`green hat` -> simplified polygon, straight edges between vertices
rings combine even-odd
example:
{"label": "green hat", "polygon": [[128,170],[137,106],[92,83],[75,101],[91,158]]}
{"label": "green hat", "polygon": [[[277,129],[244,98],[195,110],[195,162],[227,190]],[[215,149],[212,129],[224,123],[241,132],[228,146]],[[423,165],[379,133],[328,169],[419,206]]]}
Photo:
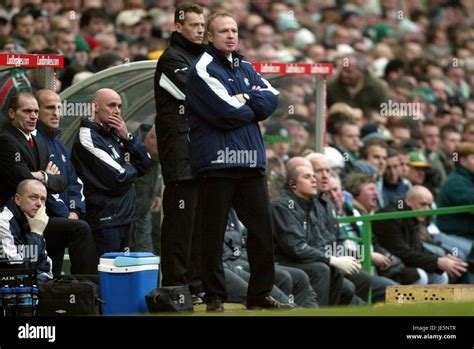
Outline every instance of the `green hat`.
{"label": "green hat", "polygon": [[379,41],[389,36],[393,36],[395,32],[395,30],[391,25],[384,23],[380,23],[376,25],[375,28],[377,35],[377,40]]}
{"label": "green hat", "polygon": [[81,36],[77,35],[76,35],[75,39],[76,47],[76,52],[89,52],[90,50],[90,48],[88,44]]}
{"label": "green hat", "polygon": [[428,168],[432,166],[430,164],[423,153],[419,151],[412,151],[411,153],[410,151],[409,165],[413,167],[417,167]]}

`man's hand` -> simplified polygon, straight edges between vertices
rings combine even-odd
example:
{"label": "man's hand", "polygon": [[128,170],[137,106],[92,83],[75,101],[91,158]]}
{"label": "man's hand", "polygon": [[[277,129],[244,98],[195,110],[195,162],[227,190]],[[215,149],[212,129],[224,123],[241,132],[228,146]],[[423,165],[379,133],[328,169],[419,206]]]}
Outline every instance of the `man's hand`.
{"label": "man's hand", "polygon": [[236,97],[239,101],[240,102],[244,104],[246,103],[246,101],[244,97],[243,98],[243,94],[238,94],[233,96]]}
{"label": "man's hand", "polygon": [[58,167],[51,161],[49,161],[46,167],[45,172],[48,174],[57,175],[55,174],[60,174],[60,171]]}
{"label": "man's hand", "polygon": [[382,254],[377,252],[373,252],[371,255],[373,264],[377,267],[382,271],[386,270],[390,267],[391,263],[391,259],[388,257]]}
{"label": "man's hand", "polygon": [[79,217],[77,213],[73,211],[71,211],[68,216],[68,219],[77,220],[79,219]]}
{"label": "man's hand", "polygon": [[462,273],[466,272],[467,270],[468,264],[462,261],[458,258],[450,255],[446,255],[448,256],[439,257],[437,263],[438,268],[442,270],[447,272],[449,276],[454,277],[460,277]]}
{"label": "man's hand", "polygon": [[35,216],[33,218],[26,215],[27,220],[30,228],[30,231],[40,235],[42,235],[49,221],[49,218],[46,213],[46,208],[44,204],[37,212]]}
{"label": "man's hand", "polygon": [[37,179],[38,180],[44,183],[45,181],[45,177],[43,172],[41,171],[34,171],[36,172],[31,172],[31,175]]}
{"label": "man's hand", "polygon": [[153,213],[155,213],[160,212],[161,208],[161,197],[157,196],[152,200],[151,211]]}
{"label": "man's hand", "polygon": [[124,140],[128,138],[128,130],[126,124],[120,116],[112,115],[111,114],[108,118],[108,123],[110,127],[116,129],[120,138]]}
{"label": "man's hand", "polygon": [[340,257],[330,257],[330,265],[339,269],[343,271],[345,273],[343,274],[352,275],[358,273],[361,268],[361,266],[360,262],[353,257],[351,256],[344,256]]}

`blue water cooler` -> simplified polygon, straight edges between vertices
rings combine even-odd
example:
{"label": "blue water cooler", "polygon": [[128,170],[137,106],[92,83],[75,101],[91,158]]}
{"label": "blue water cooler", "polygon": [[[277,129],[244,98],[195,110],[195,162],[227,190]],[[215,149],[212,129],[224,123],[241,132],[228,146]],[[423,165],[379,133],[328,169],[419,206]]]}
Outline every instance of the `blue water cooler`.
{"label": "blue water cooler", "polygon": [[123,315],[148,312],[145,296],[147,294],[158,286],[159,276],[159,268],[160,258],[151,253],[141,252],[119,253],[104,253],[100,259],[100,263],[98,269],[100,288],[100,298],[106,303],[102,305],[102,315]]}

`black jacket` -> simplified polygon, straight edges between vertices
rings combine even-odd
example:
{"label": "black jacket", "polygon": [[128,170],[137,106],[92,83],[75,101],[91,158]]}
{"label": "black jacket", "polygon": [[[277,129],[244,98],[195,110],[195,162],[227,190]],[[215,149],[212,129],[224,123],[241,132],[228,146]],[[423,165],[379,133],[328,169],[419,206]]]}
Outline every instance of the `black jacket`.
{"label": "black jacket", "polygon": [[95,122],[83,119],[72,150],[71,158],[79,177],[83,180],[87,211],[84,218],[89,224],[93,230],[113,227],[128,224],[138,220],[136,196],[133,184],[137,178],[149,172],[152,164],[152,160],[143,143],[136,138],[132,140],[121,140],[115,132],[107,131]]}
{"label": "black jacket", "polygon": [[154,79],[156,108],[157,114],[155,123],[160,161],[165,184],[175,181],[188,180],[192,178],[189,161],[188,140],[189,125],[185,115],[185,83],[189,69],[194,60],[204,51],[204,46],[190,42],[177,32],[173,32],[170,41],[170,45],[164,52],[158,61]]}
{"label": "black jacket", "polygon": [[[388,250],[393,254],[399,257],[404,263],[408,267],[420,268],[429,273],[437,272],[441,273],[437,266],[437,262],[438,256],[425,249],[419,237],[418,231],[420,222],[415,218],[408,218],[404,219],[396,219],[373,221],[373,231],[380,245]],[[377,213],[388,212],[408,211],[412,209],[404,202],[403,209],[399,210],[397,204],[389,205]]]}
{"label": "black jacket", "polygon": [[233,262],[241,264],[244,263],[244,264],[248,263],[248,258],[246,245],[247,231],[246,227],[241,223],[234,209],[232,208],[229,213],[229,216],[225,233],[224,238],[223,258],[223,262],[227,263],[231,263]]}
{"label": "black jacket", "polygon": [[[4,205],[15,193],[17,185],[24,179],[35,179],[31,173],[41,170],[45,170],[47,165],[50,160],[50,154],[46,143],[39,137],[33,137],[35,144],[35,149],[32,149],[22,132],[9,124],[0,135],[0,205]],[[61,193],[66,189],[67,183],[62,174],[54,175],[48,174],[48,180],[45,185],[49,194]]]}
{"label": "black jacket", "polygon": [[320,231],[316,208],[314,200],[304,200],[298,197],[290,189],[285,189],[277,200],[272,204],[273,208],[272,212],[275,232],[276,244],[276,249],[275,254],[278,261],[284,261],[301,263],[322,262],[329,264],[329,260],[330,254],[325,254],[325,247],[331,244],[323,235]]}

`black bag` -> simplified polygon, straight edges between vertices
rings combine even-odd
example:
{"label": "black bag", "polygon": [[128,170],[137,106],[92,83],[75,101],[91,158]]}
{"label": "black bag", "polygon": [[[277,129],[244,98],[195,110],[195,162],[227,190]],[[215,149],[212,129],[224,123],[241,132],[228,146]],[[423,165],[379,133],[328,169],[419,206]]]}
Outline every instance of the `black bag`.
{"label": "black bag", "polygon": [[149,312],[193,312],[193,308],[192,297],[188,286],[169,286],[154,289],[145,296]]}
{"label": "black bag", "polygon": [[388,278],[392,278],[399,277],[406,272],[406,267],[402,260],[398,257],[390,253],[387,249],[383,248],[380,248],[381,252],[386,256],[390,258],[391,262],[391,263],[388,269],[384,270],[377,269],[377,273],[379,276],[383,276]]}
{"label": "black bag", "polygon": [[51,280],[45,283],[40,283],[39,287],[40,289],[38,315],[43,316],[79,316],[90,315],[95,316],[100,315],[100,303],[104,303],[99,297],[98,277],[95,275],[74,275],[72,276],[63,276],[58,279]]}

